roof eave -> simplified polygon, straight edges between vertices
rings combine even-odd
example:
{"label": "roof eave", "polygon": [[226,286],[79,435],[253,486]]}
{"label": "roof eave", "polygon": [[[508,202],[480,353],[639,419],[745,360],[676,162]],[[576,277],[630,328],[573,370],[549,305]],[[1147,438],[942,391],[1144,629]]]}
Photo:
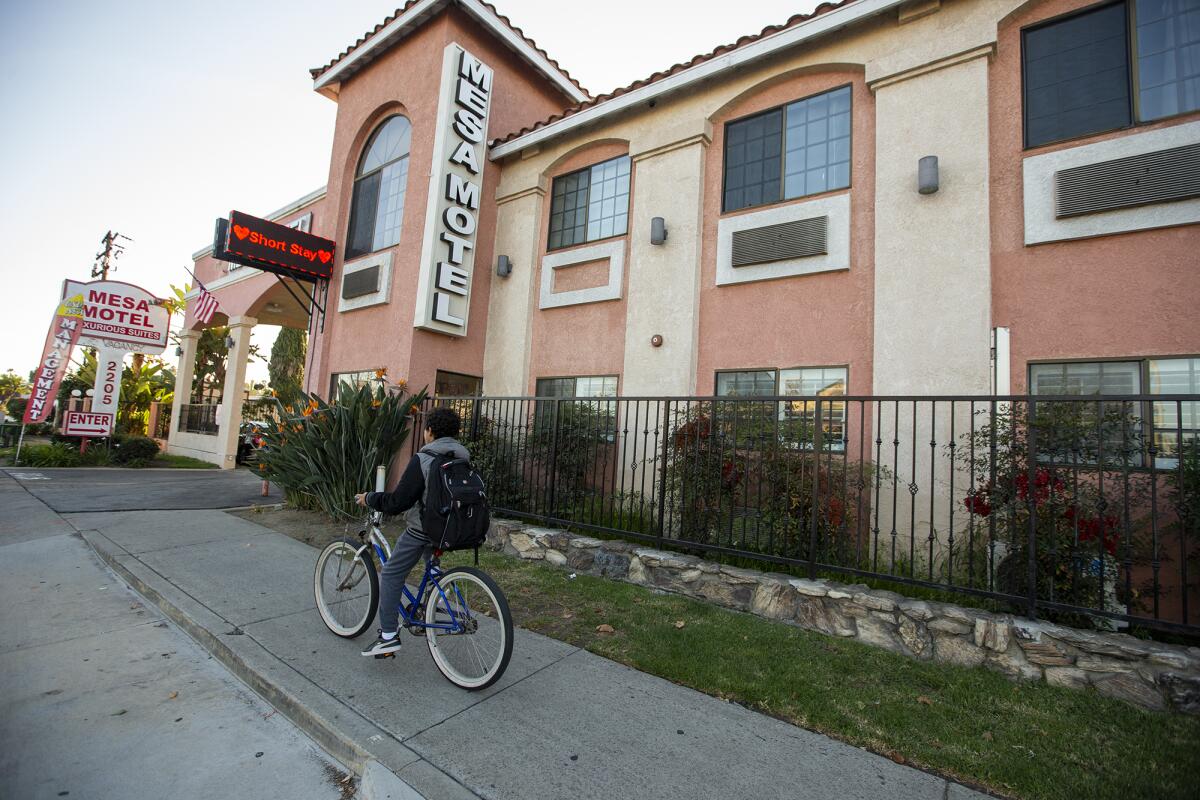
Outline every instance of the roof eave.
{"label": "roof eave", "polygon": [[[355,71],[355,65],[369,61],[371,56],[381,53],[449,4],[452,0],[422,0],[314,79],[314,90],[330,96],[324,89],[343,80]],[[458,5],[475,18],[568,97],[578,104],[591,97],[573,82],[544,56],[499,19],[491,10],[477,0],[457,0]]]}
{"label": "roof eave", "polygon": [[804,42],[867,19],[901,5],[908,0],[862,0],[856,3],[832,10],[717,57],[713,58],[669,76],[552,122],[523,135],[490,147],[490,160],[498,160],[532,146],[541,144],[634,106],[680,90],[721,73],[770,56]]}

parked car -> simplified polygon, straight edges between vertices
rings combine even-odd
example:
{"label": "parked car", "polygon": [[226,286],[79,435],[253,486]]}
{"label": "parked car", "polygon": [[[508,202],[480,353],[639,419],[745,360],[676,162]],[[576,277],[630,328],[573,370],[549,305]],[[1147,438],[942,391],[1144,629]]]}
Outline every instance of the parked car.
{"label": "parked car", "polygon": [[251,421],[243,421],[240,427],[237,457],[237,464],[256,462],[258,450],[262,447],[264,440],[263,435],[266,427],[264,423]]}

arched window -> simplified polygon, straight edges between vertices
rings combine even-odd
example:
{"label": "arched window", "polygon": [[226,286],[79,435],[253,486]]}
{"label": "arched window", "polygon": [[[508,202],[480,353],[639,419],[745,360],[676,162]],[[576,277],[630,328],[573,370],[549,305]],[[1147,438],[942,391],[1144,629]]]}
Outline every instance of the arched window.
{"label": "arched window", "polygon": [[351,210],[349,239],[345,257],[350,258],[382,249],[397,244],[400,237],[408,170],[411,135],[411,124],[405,117],[397,115],[389,118],[376,129],[369,141],[356,173]]}

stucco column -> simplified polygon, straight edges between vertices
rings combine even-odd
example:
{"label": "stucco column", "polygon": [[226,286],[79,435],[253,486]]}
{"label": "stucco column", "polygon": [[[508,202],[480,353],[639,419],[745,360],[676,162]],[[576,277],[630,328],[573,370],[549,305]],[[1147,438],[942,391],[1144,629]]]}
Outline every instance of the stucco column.
{"label": "stucco column", "polygon": [[[874,394],[913,394],[988,393],[989,385],[990,273],[988,91],[986,55],[898,81],[871,84],[877,98],[874,325]],[[939,158],[940,188],[935,194],[922,195],[917,192],[918,159],[931,155]]]}
{"label": "stucco column", "polygon": [[[987,49],[977,56],[926,72],[872,82],[876,98],[876,171],[873,390],[876,395],[986,395],[990,388],[991,255],[990,242]],[[894,405],[884,405],[880,437],[886,442],[898,439],[898,456],[884,458],[884,466],[897,472],[900,508],[912,507],[895,525],[902,540],[946,539],[950,508],[961,508],[962,494],[970,486],[970,475],[958,470],[950,493],[952,463],[943,450],[951,439],[949,409],[943,403],[934,418],[930,402],[920,402],[914,415],[904,403],[897,422]],[[935,194],[917,193],[918,161],[925,156],[938,156],[939,187]],[[962,433],[971,427],[969,404],[956,405],[954,438],[962,445]],[[880,508],[892,506],[890,485],[880,493]]]}
{"label": "stucco column", "polygon": [[235,341],[229,351],[221,404],[217,415],[218,429],[218,455],[222,469],[236,468],[236,455],[242,412],[243,394],[252,330],[257,320],[251,317],[232,317],[229,322],[229,335]]}
{"label": "stucco column", "polygon": [[[627,316],[621,394],[627,396],[650,395],[689,395],[695,393],[698,350],[698,315],[700,280],[701,226],[705,153],[710,138],[704,133],[633,155],[635,176],[630,216],[630,254],[625,297]],[[651,218],[663,216],[667,232],[666,242],[659,245],[650,244]],[[654,336],[662,336],[661,346],[651,344]]]}
{"label": "stucco column", "polygon": [[171,452],[170,446],[177,437],[183,406],[191,402],[191,388],[194,377],[196,355],[201,332],[197,330],[185,330],[178,335],[182,350],[176,372],[175,388],[173,397],[171,423],[168,438],[168,452]]}
{"label": "stucco column", "polygon": [[491,281],[484,358],[484,390],[488,396],[517,396],[526,394],[529,383],[529,362],[532,345],[532,322],[537,309],[538,288],[535,281],[545,189],[543,180],[538,184],[520,189],[497,199],[497,221],[494,254],[508,256],[512,264],[512,274],[505,279],[494,275]]}

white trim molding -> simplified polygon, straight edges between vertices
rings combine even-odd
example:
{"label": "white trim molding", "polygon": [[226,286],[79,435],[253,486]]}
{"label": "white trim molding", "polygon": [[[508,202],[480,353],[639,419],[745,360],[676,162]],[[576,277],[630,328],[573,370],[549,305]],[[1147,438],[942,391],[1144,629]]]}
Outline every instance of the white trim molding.
{"label": "white trim molding", "polygon": [[[765,210],[719,219],[718,227],[716,286],[782,278],[850,269],[850,193],[845,193],[810,201],[769,208]],[[825,254],[738,267],[732,266],[733,240],[734,232],[818,217],[827,217],[827,250]]]}
{"label": "white trim molding", "polygon": [[1026,245],[1091,237],[1200,222],[1200,199],[1159,203],[1060,219],[1055,217],[1055,174],[1062,170],[1196,143],[1200,141],[1200,121],[1166,127],[1025,158],[1023,162],[1024,240]]}
{"label": "white trim molding", "polygon": [[[539,308],[544,309],[621,299],[626,241],[623,237],[609,242],[547,255],[542,259]],[[609,262],[608,279],[606,285],[556,293],[553,289],[555,270],[585,263],[599,261],[607,258]]]}
{"label": "white trim molding", "polygon": [[[392,271],[392,252],[391,249],[371,255],[344,264],[340,279],[337,284],[337,312],[342,313],[389,302]],[[375,292],[348,299],[342,299],[341,286],[346,276],[375,266],[379,266],[379,285]]]}
{"label": "white trim molding", "polygon": [[677,91],[726,71],[741,69],[748,63],[770,56],[804,42],[837,30],[901,5],[908,0],[861,0],[824,13],[723,55],[710,58],[692,67],[617,96],[511,140],[491,147],[490,159],[496,160],[534,145],[542,143],[621,111],[640,106],[652,99]]}

